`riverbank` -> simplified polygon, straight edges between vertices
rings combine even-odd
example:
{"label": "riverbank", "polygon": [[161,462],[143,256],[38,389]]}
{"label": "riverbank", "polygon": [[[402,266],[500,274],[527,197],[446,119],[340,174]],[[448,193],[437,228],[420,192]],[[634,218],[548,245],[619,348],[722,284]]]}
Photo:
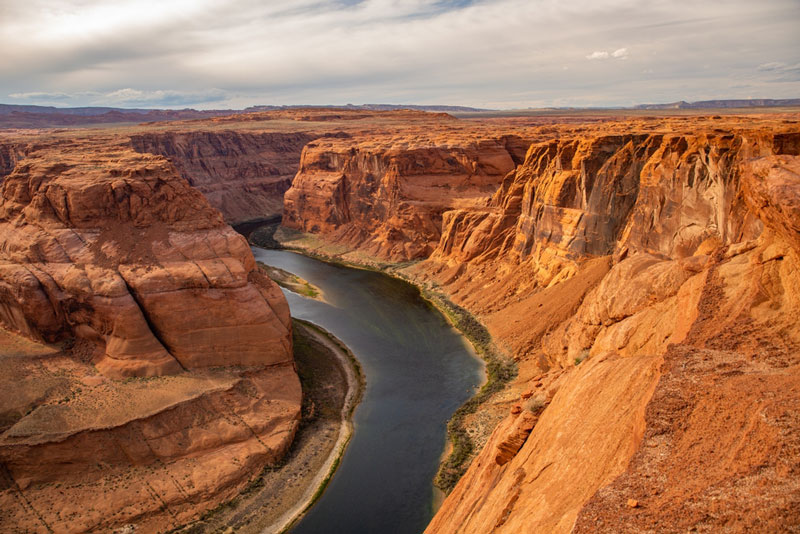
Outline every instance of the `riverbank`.
{"label": "riverbank", "polygon": [[352,434],[351,416],[363,393],[365,383],[360,366],[348,349],[332,335],[309,322],[293,318],[295,358],[304,393],[301,426],[287,456],[281,464],[265,468],[238,497],[205,514],[201,519],[178,530],[175,534],[209,534],[213,533],[268,534],[284,532],[301,517],[322,493],[335,470]]}
{"label": "riverbank", "polygon": [[486,417],[480,417],[481,408],[487,405],[503,392],[509,382],[515,378],[517,370],[515,362],[496,347],[488,331],[481,321],[467,310],[449,300],[447,296],[433,285],[408,276],[403,270],[416,262],[398,264],[385,262],[359,251],[353,251],[341,246],[328,243],[314,235],[300,232],[275,225],[259,229],[262,238],[285,249],[303,254],[319,260],[355,268],[377,271],[406,282],[416,287],[424,299],[447,319],[449,323],[469,341],[477,355],[485,364],[485,380],[478,392],[458,409],[449,420],[447,425],[448,439],[447,453],[442,461],[434,482],[435,486],[446,493],[452,489],[464,473],[504,415],[504,411],[490,410]]}

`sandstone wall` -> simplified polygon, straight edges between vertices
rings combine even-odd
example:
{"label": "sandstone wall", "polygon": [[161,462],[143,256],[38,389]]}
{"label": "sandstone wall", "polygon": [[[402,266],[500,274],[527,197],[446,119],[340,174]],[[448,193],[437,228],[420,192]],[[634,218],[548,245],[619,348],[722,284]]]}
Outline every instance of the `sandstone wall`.
{"label": "sandstone wall", "polygon": [[632,532],[693,530],[710,532],[783,531],[800,522],[800,501],[793,473],[800,469],[800,423],[795,416],[800,381],[800,332],[796,327],[798,274],[798,220],[800,133],[792,119],[700,117],[539,128],[523,160],[503,153],[499,139],[483,146],[410,143],[407,138],[308,145],[292,189],[287,192],[283,225],[319,235],[322,240],[388,260],[424,259],[402,271],[424,283],[434,283],[457,303],[480,316],[498,344],[518,360],[519,378],[467,420],[468,428],[478,428],[488,413],[511,409],[428,527],[427,533],[540,532]]}
{"label": "sandstone wall", "polygon": [[11,173],[19,160],[23,158],[28,149],[27,144],[23,143],[8,142],[0,141],[0,184],[7,175]]}
{"label": "sandstone wall", "polygon": [[[474,254],[469,247],[440,247],[431,260],[433,273],[450,284],[461,300],[485,311],[489,326],[509,337],[520,364],[520,377],[512,389],[523,392],[518,408],[497,428],[486,447],[448,498],[426,532],[784,532],[800,523],[800,495],[794,474],[800,467],[800,421],[792,415],[800,401],[800,335],[796,323],[800,282],[797,213],[800,190],[799,133],[783,135],[757,130],[730,134],[642,136],[553,142],[531,147],[526,162],[494,197],[492,211],[471,230],[496,250]],[[613,255],[613,265],[566,319],[526,336],[518,334],[528,324],[519,314],[541,317],[541,293],[557,295],[563,286],[586,278],[586,256]],[[487,296],[468,294],[479,283],[508,301],[508,308],[487,306]],[[503,239],[486,239],[488,219],[505,222]],[[509,265],[506,280],[470,279],[471,273],[499,272]],[[471,243],[470,226],[462,224],[459,243]],[[454,277],[451,270],[466,254],[469,265]],[[520,437],[520,426],[533,427]],[[476,216],[465,211],[462,222]]]}
{"label": "sandstone wall", "polygon": [[196,131],[135,134],[131,136],[131,145],[138,152],[155,154],[167,157],[190,184],[204,194],[211,205],[220,210],[228,223],[233,224],[255,219],[271,217],[281,214],[284,195],[297,171],[303,146],[316,136],[307,133],[243,132],[223,131]]}
{"label": "sandstone wall", "polygon": [[430,143],[423,133],[418,140],[414,137],[388,138],[379,136],[365,140],[319,140],[306,146],[303,152],[299,171],[285,198],[283,226],[322,235],[328,240],[362,250],[377,257],[397,261],[426,258],[440,240],[443,213],[455,207],[483,205],[495,190],[503,177],[521,161],[525,143],[519,137],[511,136],[463,141]]}
{"label": "sandstone wall", "polygon": [[177,175],[171,164],[161,157],[140,155],[116,147],[97,154],[71,156],[65,148],[35,151],[3,181],[0,213],[2,262],[0,266],[0,318],[8,327],[51,343],[70,335],[93,340],[103,349],[96,366],[109,377],[155,375],[222,364],[271,364],[291,361],[288,307],[277,286],[258,273],[246,241],[223,222],[219,213],[208,205],[204,198]]}

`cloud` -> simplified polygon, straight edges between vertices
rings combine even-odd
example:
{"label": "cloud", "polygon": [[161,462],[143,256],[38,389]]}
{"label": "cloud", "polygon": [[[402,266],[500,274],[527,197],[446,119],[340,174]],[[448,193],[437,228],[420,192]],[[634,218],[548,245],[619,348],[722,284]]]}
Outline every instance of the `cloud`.
{"label": "cloud", "polygon": [[586,58],[590,60],[600,60],[615,59],[624,60],[628,58],[628,48],[619,48],[612,52],[602,51],[595,51],[591,54],[587,55]]}
{"label": "cloud", "polygon": [[781,62],[770,62],[759,65],[756,71],[767,73],[772,76],[769,80],[774,82],[791,81],[796,81],[800,80],[800,63],[796,63],[791,65]]}
{"label": "cloud", "polygon": [[67,101],[74,97],[65,93],[57,92],[34,92],[13,93],[8,95],[11,99],[19,99],[29,101],[44,101],[48,102],[55,101]]}
{"label": "cloud", "polygon": [[222,102],[230,98],[230,94],[220,89],[212,89],[205,91],[192,91],[158,90],[145,91],[131,88],[123,88],[106,92],[89,91],[72,93],[54,92],[40,92],[12,93],[8,95],[11,99],[42,104],[79,105],[88,105],[118,107],[178,107],[195,105],[201,103],[211,103]]}
{"label": "cloud", "polygon": [[596,51],[591,54],[586,56],[587,59],[592,60],[604,60],[609,58],[609,53],[605,51]]}
{"label": "cloud", "polygon": [[626,48],[620,48],[611,53],[611,56],[616,59],[620,59],[624,60],[627,59],[628,55],[628,49]]}
{"label": "cloud", "polygon": [[[73,105],[238,107],[256,104],[435,103],[482,106],[519,105],[610,105],[646,101],[704,100],[759,93],[772,99],[800,95],[797,73],[800,5],[796,0],[726,0],[651,2],[632,0],[274,0],[159,0],[143,8],[140,0],[1,0],[0,5],[0,94],[21,102]],[[644,76],[642,71],[656,67],[657,75]],[[613,63],[614,77],[607,75]]]}
{"label": "cloud", "polygon": [[212,89],[204,91],[188,91],[162,90],[144,91],[131,88],[123,88],[99,96],[95,102],[121,106],[185,106],[202,103],[224,102],[229,96],[226,91],[219,89]]}

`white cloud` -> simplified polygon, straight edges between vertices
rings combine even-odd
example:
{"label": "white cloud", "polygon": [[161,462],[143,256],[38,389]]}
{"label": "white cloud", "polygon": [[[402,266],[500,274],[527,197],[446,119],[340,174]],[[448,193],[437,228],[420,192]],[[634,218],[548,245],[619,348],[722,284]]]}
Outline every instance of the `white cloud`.
{"label": "white cloud", "polygon": [[130,88],[123,88],[106,92],[88,91],[71,93],[57,92],[38,92],[12,93],[7,96],[12,99],[39,104],[52,104],[64,106],[77,106],[86,105],[120,107],[182,107],[205,103],[223,102],[229,98],[231,94],[219,89],[212,89],[205,91],[151,90],[146,91]]}
{"label": "white cloud", "polygon": [[769,81],[773,82],[796,81],[800,81],[800,63],[796,63],[791,65],[781,62],[770,62],[759,65],[756,70],[770,75]]}
{"label": "white cloud", "polygon": [[591,54],[586,56],[587,59],[592,60],[604,60],[609,58],[609,53],[605,51],[596,51]]}
{"label": "white cloud", "polygon": [[596,51],[586,56],[587,59],[592,60],[598,60],[617,59],[624,60],[628,58],[628,48],[619,48],[612,52],[604,51]]}
{"label": "white cloud", "polygon": [[10,98],[31,101],[65,101],[70,100],[73,96],[60,92],[40,92],[35,91],[31,92],[13,93],[8,95]]}

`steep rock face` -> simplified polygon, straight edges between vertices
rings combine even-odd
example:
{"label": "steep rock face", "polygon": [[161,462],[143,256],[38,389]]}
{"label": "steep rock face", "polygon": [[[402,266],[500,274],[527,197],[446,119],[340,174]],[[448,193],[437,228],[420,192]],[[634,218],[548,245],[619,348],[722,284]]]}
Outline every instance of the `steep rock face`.
{"label": "steep rock face", "polygon": [[146,531],[163,531],[180,525],[233,496],[265,465],[277,461],[288,450],[298,425],[302,395],[292,356],[289,308],[278,287],[258,270],[246,241],[225,224],[220,213],[184,181],[165,157],[139,154],[124,145],[96,142],[55,144],[32,151],[3,182],[0,191],[0,324],[45,344],[11,355],[13,335],[2,329],[3,409],[0,425],[0,523],[7,532],[106,532],[130,523]]}
{"label": "steep rock face", "polygon": [[304,148],[299,172],[285,198],[283,223],[285,227],[323,235],[329,241],[357,248],[377,257],[397,261],[428,257],[440,240],[442,225],[442,213],[457,207],[482,205],[494,191],[502,178],[521,161],[524,142],[516,136],[455,142],[426,141],[423,134],[420,139],[372,139],[368,142],[353,140],[320,140]]}
{"label": "steep rock face", "polygon": [[[505,179],[486,208],[455,210],[444,214],[443,236],[429,260],[414,269],[416,275],[433,279],[445,286],[456,302],[484,315],[491,328],[494,316],[510,306],[519,307],[539,291],[573,277],[587,257],[613,255],[617,260],[639,253],[652,255],[654,259],[673,258],[686,272],[697,271],[699,260],[690,258],[698,251],[706,254],[716,247],[755,239],[764,225],[745,205],[739,167],[750,159],[775,153],[798,154],[798,133],[753,129],[723,133],[599,135],[591,131],[576,139],[563,139],[531,145],[523,165]],[[576,348],[568,355],[571,362],[585,347]],[[621,279],[607,285],[612,293]]]}
{"label": "steep rock face", "polygon": [[[666,348],[660,379],[645,414],[646,432],[626,471],[611,484],[598,490],[578,515],[574,532],[643,532],[656,521],[668,531],[782,532],[794,530],[800,521],[800,486],[795,475],[800,471],[800,422],[796,415],[800,402],[800,336],[795,319],[800,308],[800,278],[797,221],[795,214],[800,198],[800,158],[781,156],[756,159],[741,168],[746,202],[767,228],[756,244],[722,249],[710,259],[692,321],[681,342]],[[622,512],[625,499],[636,499],[640,507]]]}
{"label": "steep rock face", "polygon": [[[800,423],[794,415],[800,398],[800,336],[795,319],[799,302],[797,200],[800,196],[800,158],[796,157],[799,134],[755,131],[718,135],[640,137],[646,156],[637,167],[635,198],[615,191],[622,208],[607,207],[609,221],[596,221],[592,212],[565,217],[565,208],[585,210],[594,194],[574,185],[575,175],[546,184],[561,171],[536,170],[513,196],[514,181],[507,179],[481,221],[508,219],[503,239],[486,239],[488,224],[474,226],[474,234],[497,247],[493,252],[474,255],[459,268],[440,247],[434,271],[462,301],[487,311],[487,325],[508,335],[514,320],[519,331],[527,322],[513,319],[546,294],[556,295],[570,284],[586,280],[586,254],[613,254],[613,267],[591,285],[574,311],[546,332],[537,329],[527,344],[516,343],[520,367],[519,390],[538,391],[547,407],[517,454],[501,463],[493,461],[506,442],[518,440],[517,414],[506,419],[443,505],[426,532],[650,532],[711,532],[784,531],[800,523],[800,499],[795,474],[800,468]],[[609,149],[607,159],[593,175],[595,187],[612,191],[631,177],[625,166],[607,182],[598,181],[618,153]],[[497,300],[511,302],[508,310],[490,307],[488,294],[468,294],[476,273],[501,273],[496,279],[478,279]],[[545,147],[533,146],[524,167],[540,162]],[[498,290],[520,279],[528,284],[525,290]],[[517,224],[503,207],[519,205]],[[471,234],[465,223],[459,243],[470,243]],[[602,378],[604,367],[625,366]],[[536,207],[538,198],[557,205]],[[545,213],[560,213],[557,225]],[[467,221],[475,214],[453,215]],[[626,384],[629,392],[614,390]],[[591,430],[599,421],[605,428]]]}
{"label": "steep rock face", "polygon": [[733,134],[696,134],[598,135],[590,133],[577,139],[555,140],[531,146],[521,167],[505,179],[487,209],[455,211],[447,214],[442,239],[431,259],[442,263],[461,263],[475,259],[483,260],[499,257],[512,265],[526,264],[535,271],[539,285],[545,286],[574,272],[574,258],[641,251],[672,257],[691,256],[704,240],[712,238],[726,244],[757,236],[760,231],[760,221],[748,216],[739,194],[738,165],[746,159],[778,153],[797,153],[795,136],[756,131]]}
{"label": "steep rock face", "polygon": [[0,141],[0,184],[6,175],[11,173],[19,160],[23,158],[28,149],[27,144],[23,143],[5,142]]}
{"label": "steep rock face", "polygon": [[291,361],[288,308],[276,286],[259,274],[246,242],[223,223],[218,212],[176,175],[171,165],[161,157],[143,156],[112,148],[88,161],[79,155],[71,159],[65,149],[35,151],[4,181],[0,206],[2,262],[0,266],[0,320],[15,330],[52,343],[71,334],[97,342],[102,353],[95,364],[109,377],[159,375],[196,367],[285,363]]}
{"label": "steep rock face", "polygon": [[532,416],[529,411],[510,416],[499,425],[486,445],[426,529],[426,533],[517,532],[569,532],[581,504],[591,496],[599,485],[607,483],[624,470],[626,454],[632,453],[643,429],[639,419],[657,377],[657,359],[651,357],[636,360],[619,358],[595,359],[580,369],[562,385],[516,454],[500,463],[496,459],[504,442],[519,435],[519,423]]}
{"label": "steep rock face", "polygon": [[202,131],[147,133],[131,135],[131,144],[136,151],[161,155],[167,157],[189,183],[205,195],[210,204],[222,212],[227,222],[232,224],[249,220],[280,215],[283,204],[283,195],[290,185],[293,177],[297,171],[303,146],[316,136],[306,133],[248,132],[224,131]]}

